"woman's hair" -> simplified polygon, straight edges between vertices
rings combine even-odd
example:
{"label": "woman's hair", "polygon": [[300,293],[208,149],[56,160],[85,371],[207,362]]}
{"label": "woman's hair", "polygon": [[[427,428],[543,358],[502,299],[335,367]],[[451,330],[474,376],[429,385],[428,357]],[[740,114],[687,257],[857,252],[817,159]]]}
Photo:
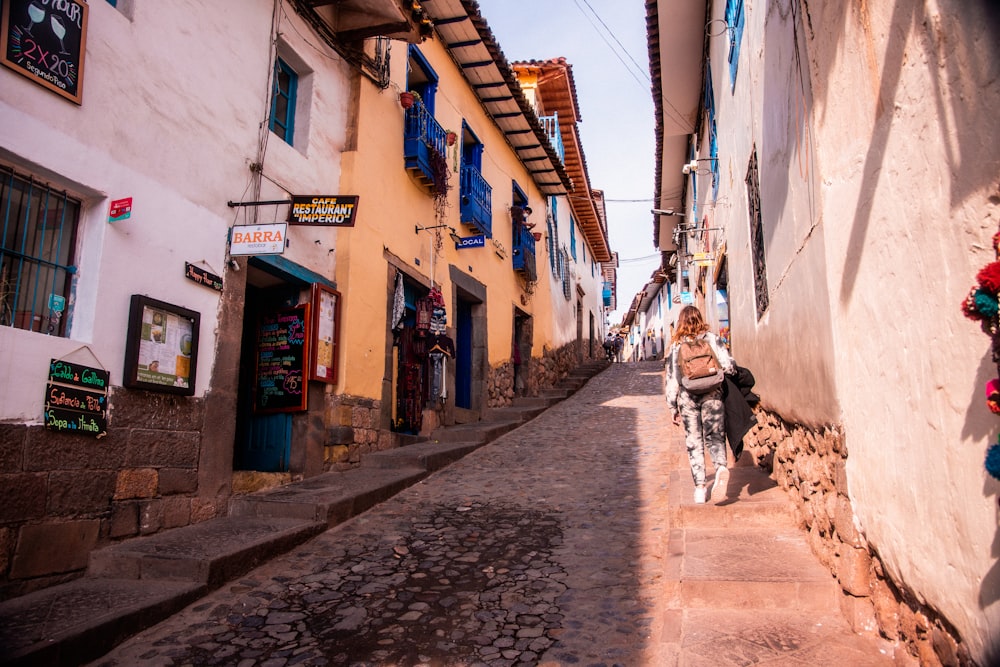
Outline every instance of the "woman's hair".
{"label": "woman's hair", "polygon": [[701,313],[697,307],[689,305],[683,308],[678,316],[677,325],[672,338],[672,342],[676,342],[686,337],[691,337],[699,335],[709,330],[709,327],[703,318]]}

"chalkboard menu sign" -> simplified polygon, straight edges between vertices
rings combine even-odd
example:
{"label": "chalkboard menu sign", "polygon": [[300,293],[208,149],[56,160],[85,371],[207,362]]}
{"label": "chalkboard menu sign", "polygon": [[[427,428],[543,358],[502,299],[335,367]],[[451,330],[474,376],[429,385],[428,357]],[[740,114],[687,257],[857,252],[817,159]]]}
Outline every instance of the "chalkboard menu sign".
{"label": "chalkboard menu sign", "polygon": [[101,438],[107,434],[107,391],[109,380],[109,374],[105,369],[94,368],[59,360],[51,359],[48,381],[46,386],[44,422],[46,429]]}
{"label": "chalkboard menu sign", "polygon": [[88,14],[89,10],[87,3],[81,0],[4,0],[0,8],[0,61],[6,66],[78,104],[82,103],[82,88]]}
{"label": "chalkboard menu sign", "polygon": [[306,410],[310,331],[310,304],[302,304],[294,307],[281,309],[261,316],[257,329],[257,341],[254,408],[256,412],[282,412]]}

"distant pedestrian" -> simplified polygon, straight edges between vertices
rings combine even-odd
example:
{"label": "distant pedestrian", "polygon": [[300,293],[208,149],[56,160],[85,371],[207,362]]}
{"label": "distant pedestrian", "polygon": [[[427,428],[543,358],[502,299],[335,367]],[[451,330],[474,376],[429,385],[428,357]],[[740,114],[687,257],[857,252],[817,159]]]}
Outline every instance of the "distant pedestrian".
{"label": "distant pedestrian", "polygon": [[609,362],[613,362],[615,353],[615,335],[609,331],[606,336],[603,342],[603,347],[606,357]]}
{"label": "distant pedestrian", "polygon": [[624,345],[624,335],[620,333],[615,339],[614,346],[614,350],[616,361],[621,364],[623,360],[622,355]]}
{"label": "distant pedestrian", "polygon": [[[697,307],[687,305],[680,313],[665,365],[666,379],[666,401],[672,412],[674,424],[684,424],[686,446],[695,487],[694,503],[706,503],[706,489],[705,450],[707,449],[715,469],[715,477],[711,495],[714,503],[726,497],[729,476],[724,425],[723,384],[724,374],[735,373],[735,364],[727,349],[709,329]],[[696,374],[694,368],[705,368]],[[712,363],[715,372],[710,374]]]}

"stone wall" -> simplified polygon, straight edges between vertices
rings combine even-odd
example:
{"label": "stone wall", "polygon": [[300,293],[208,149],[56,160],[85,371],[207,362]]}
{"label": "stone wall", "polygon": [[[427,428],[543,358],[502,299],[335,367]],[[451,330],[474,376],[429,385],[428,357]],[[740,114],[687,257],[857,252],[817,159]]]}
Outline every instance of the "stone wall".
{"label": "stone wall", "polygon": [[[555,350],[545,346],[541,357],[529,359],[526,365],[527,380],[524,395],[529,396],[537,396],[541,390],[552,387],[580,363],[580,344],[576,341],[572,341]],[[506,407],[511,405],[516,395],[514,384],[514,368],[512,362],[506,361],[490,369],[487,385],[488,389],[488,407],[493,408]]]}
{"label": "stone wall", "polygon": [[99,439],[46,430],[40,425],[0,424],[0,542],[0,600],[14,597],[79,576],[86,568],[90,551],[118,540],[148,534],[212,518],[225,508],[224,503],[198,499],[198,467],[204,411],[203,400],[117,388],[109,394],[108,435]]}
{"label": "stone wall", "polygon": [[383,418],[381,401],[363,397],[333,394],[327,394],[326,414],[327,418],[323,458],[324,471],[343,471],[358,467],[363,456],[368,453],[392,448],[392,434],[390,430],[388,417]]}
{"label": "stone wall", "polygon": [[954,667],[973,664],[967,650],[946,620],[917,601],[914,595],[888,577],[877,554],[859,530],[847,492],[846,461],[848,455],[845,435],[836,428],[813,429],[785,422],[776,414],[759,409],[756,413],[758,423],[744,439],[746,449],[757,465],[771,471],[774,478],[795,502],[800,520],[807,531],[812,550],[837,579],[842,589],[841,608],[855,631],[876,631],[890,640],[899,642],[920,659],[921,665]]}

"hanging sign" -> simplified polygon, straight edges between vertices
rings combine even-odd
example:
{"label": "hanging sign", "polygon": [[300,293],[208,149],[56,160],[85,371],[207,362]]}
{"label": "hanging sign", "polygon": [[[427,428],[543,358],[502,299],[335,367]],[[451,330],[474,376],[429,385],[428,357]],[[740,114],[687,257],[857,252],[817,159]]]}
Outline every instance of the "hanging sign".
{"label": "hanging sign", "polygon": [[236,226],[231,229],[230,255],[255,255],[282,254],[284,250],[287,226],[286,222],[273,224]]}
{"label": "hanging sign", "polygon": [[5,0],[0,8],[0,62],[20,74],[78,104],[82,104],[82,86],[88,15],[89,9],[87,3],[81,0]]}
{"label": "hanging sign", "polygon": [[711,252],[696,252],[694,254],[693,261],[696,266],[704,267],[714,265],[714,258]]}
{"label": "hanging sign", "polygon": [[356,211],[359,196],[329,195],[314,195],[312,196],[293,196],[289,214],[289,223],[295,225],[325,226],[340,227],[354,227]]}
{"label": "hanging sign", "polygon": [[185,262],[185,277],[197,283],[211,288],[219,292],[223,292],[223,282],[221,277],[210,272],[191,263]]}
{"label": "hanging sign", "polygon": [[44,412],[44,424],[46,429],[83,435],[99,438],[107,434],[107,390],[109,382],[109,373],[103,369],[52,359],[46,388]]}
{"label": "hanging sign", "polygon": [[116,222],[130,218],[132,203],[132,197],[115,200],[111,202],[109,214],[109,222]]}
{"label": "hanging sign", "polygon": [[486,239],[485,235],[475,235],[477,236],[461,237],[461,240],[455,243],[455,249],[463,249],[479,247],[485,247],[486,243]]}

